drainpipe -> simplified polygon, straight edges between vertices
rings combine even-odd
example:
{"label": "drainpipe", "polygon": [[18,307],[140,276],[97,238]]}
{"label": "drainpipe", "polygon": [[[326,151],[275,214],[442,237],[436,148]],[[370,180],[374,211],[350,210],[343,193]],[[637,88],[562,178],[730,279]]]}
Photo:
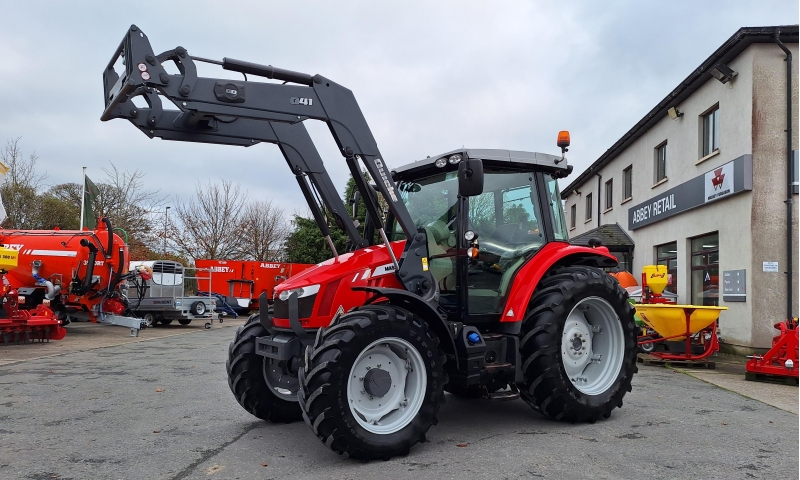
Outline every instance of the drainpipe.
{"label": "drainpipe", "polygon": [[786,104],[787,112],[786,116],[787,168],[787,198],[785,202],[787,207],[787,223],[786,227],[787,249],[787,309],[786,316],[787,320],[792,318],[792,299],[793,291],[792,282],[793,278],[792,217],[793,204],[792,145],[792,55],[789,49],[780,41],[780,30],[776,29],[774,36],[776,44],[782,49],[785,54],[787,86],[786,89]]}
{"label": "drainpipe", "polygon": [[599,228],[601,225],[600,221],[601,209],[601,200],[602,196],[601,192],[602,182],[602,175],[598,174],[595,175],[598,177],[598,187],[597,210],[597,227]]}

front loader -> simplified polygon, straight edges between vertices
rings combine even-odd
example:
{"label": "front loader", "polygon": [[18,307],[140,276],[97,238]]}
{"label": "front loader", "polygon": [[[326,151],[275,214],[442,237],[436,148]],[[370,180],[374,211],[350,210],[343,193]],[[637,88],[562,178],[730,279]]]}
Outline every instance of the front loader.
{"label": "front loader", "polygon": [[[521,398],[544,416],[571,422],[595,422],[621,406],[636,371],[636,329],[626,291],[602,269],[618,264],[605,247],[570,246],[556,181],[572,172],[564,157],[569,135],[559,136],[560,155],[501,150],[459,149],[391,170],[382,156],[351,91],[326,78],[227,58],[219,61],[190,56],[182,46],[155,56],[144,33],[132,25],[104,73],[106,107],[101,119],[126,118],[150,138],[244,146],[265,142],[279,145],[334,256],[284,282],[275,289],[274,313],[263,310],[236,333],[227,364],[229,384],[238,402],[257,418],[280,422],[304,419],[316,436],[334,451],[362,460],[405,455],[435,423],[446,391],[459,396],[507,400]],[[361,227],[347,212],[302,122],[319,119],[329,127],[366,206],[368,221]],[[210,62],[243,74],[243,81],[197,77],[196,61]],[[329,236],[330,220],[348,235],[347,252],[337,252]],[[167,74],[161,63],[174,61],[180,74]],[[284,83],[250,81],[246,75],[265,77]],[[132,99],[143,96],[148,108],[137,108]],[[373,187],[364,180],[362,166],[376,183]],[[163,96],[178,110],[162,109]],[[124,67],[120,73],[114,67],[120,59]]]}

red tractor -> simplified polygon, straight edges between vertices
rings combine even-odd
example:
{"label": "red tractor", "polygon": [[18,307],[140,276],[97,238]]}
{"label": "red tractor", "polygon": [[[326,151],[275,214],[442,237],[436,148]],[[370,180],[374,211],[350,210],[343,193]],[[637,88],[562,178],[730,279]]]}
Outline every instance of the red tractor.
{"label": "red tractor", "polygon": [[[559,138],[562,156],[503,150],[459,149],[393,169],[386,164],[351,91],[326,78],[226,58],[219,62],[191,56],[182,46],[155,56],[144,33],[132,25],[104,74],[106,108],[101,119],[126,118],[150,138],[247,146],[265,142],[279,145],[334,256],[277,286],[273,315],[263,309],[236,332],[227,363],[229,385],[239,403],[254,416],[279,423],[303,418],[316,436],[333,450],[362,460],[406,455],[436,422],[446,392],[464,397],[521,398],[542,415],[574,423],[608,418],[629,390],[636,367],[636,327],[626,291],[604,269],[618,264],[606,248],[570,245],[556,180],[572,172],[563,155],[570,141],[565,131]],[[364,225],[354,222],[336,191],[302,122],[310,118],[328,123],[368,211]],[[246,75],[242,81],[197,77],[194,61],[212,62]],[[348,235],[348,252],[337,253],[330,239],[329,222],[334,223]],[[246,74],[278,80],[284,83],[248,82]],[[181,74],[169,75],[161,64],[173,60]],[[131,98],[142,95],[149,108],[137,108]],[[161,96],[172,102],[178,110],[161,109]],[[377,183],[373,186],[364,181],[362,166]],[[124,71],[114,69],[121,57]],[[380,207],[379,194],[385,202],[386,212]]]}

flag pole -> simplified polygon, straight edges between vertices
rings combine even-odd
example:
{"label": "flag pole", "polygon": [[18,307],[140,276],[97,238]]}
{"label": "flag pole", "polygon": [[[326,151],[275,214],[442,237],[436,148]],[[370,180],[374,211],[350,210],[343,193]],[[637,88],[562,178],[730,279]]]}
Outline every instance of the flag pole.
{"label": "flag pole", "polygon": [[83,167],[83,180],[81,186],[82,193],[81,198],[81,207],[80,222],[79,231],[83,231],[84,219],[85,198],[86,192],[86,171],[87,167]]}

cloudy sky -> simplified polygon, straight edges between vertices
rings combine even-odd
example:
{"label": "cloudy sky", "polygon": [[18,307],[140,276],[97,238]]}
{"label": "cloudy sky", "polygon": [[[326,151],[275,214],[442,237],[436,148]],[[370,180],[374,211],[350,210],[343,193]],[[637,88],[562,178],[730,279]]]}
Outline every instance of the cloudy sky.
{"label": "cloudy sky", "polygon": [[[103,108],[101,73],[131,23],[146,32],[156,53],[181,45],[195,56],[220,59],[225,56],[328,77],[353,90],[388,165],[395,166],[459,147],[500,148],[558,153],[555,143],[558,130],[569,129],[573,137],[568,160],[576,167],[572,179],[596,159],[740,27],[798,24],[797,0],[547,1],[414,1],[390,2],[368,1],[165,1],[157,2],[0,0],[0,144],[17,137],[25,154],[36,153],[49,184],[81,181],[81,166],[87,166],[90,177],[99,181],[110,162],[123,169],[145,171],[148,185],[172,202],[190,198],[198,181],[225,179],[240,183],[252,198],[273,200],[290,212],[305,212],[302,196],[277,147],[266,144],[245,148],[150,140],[125,121],[99,122]],[[308,120],[307,126],[337,185],[344,186],[347,170],[325,125]],[[201,66],[200,75],[239,79],[238,74]]]}

